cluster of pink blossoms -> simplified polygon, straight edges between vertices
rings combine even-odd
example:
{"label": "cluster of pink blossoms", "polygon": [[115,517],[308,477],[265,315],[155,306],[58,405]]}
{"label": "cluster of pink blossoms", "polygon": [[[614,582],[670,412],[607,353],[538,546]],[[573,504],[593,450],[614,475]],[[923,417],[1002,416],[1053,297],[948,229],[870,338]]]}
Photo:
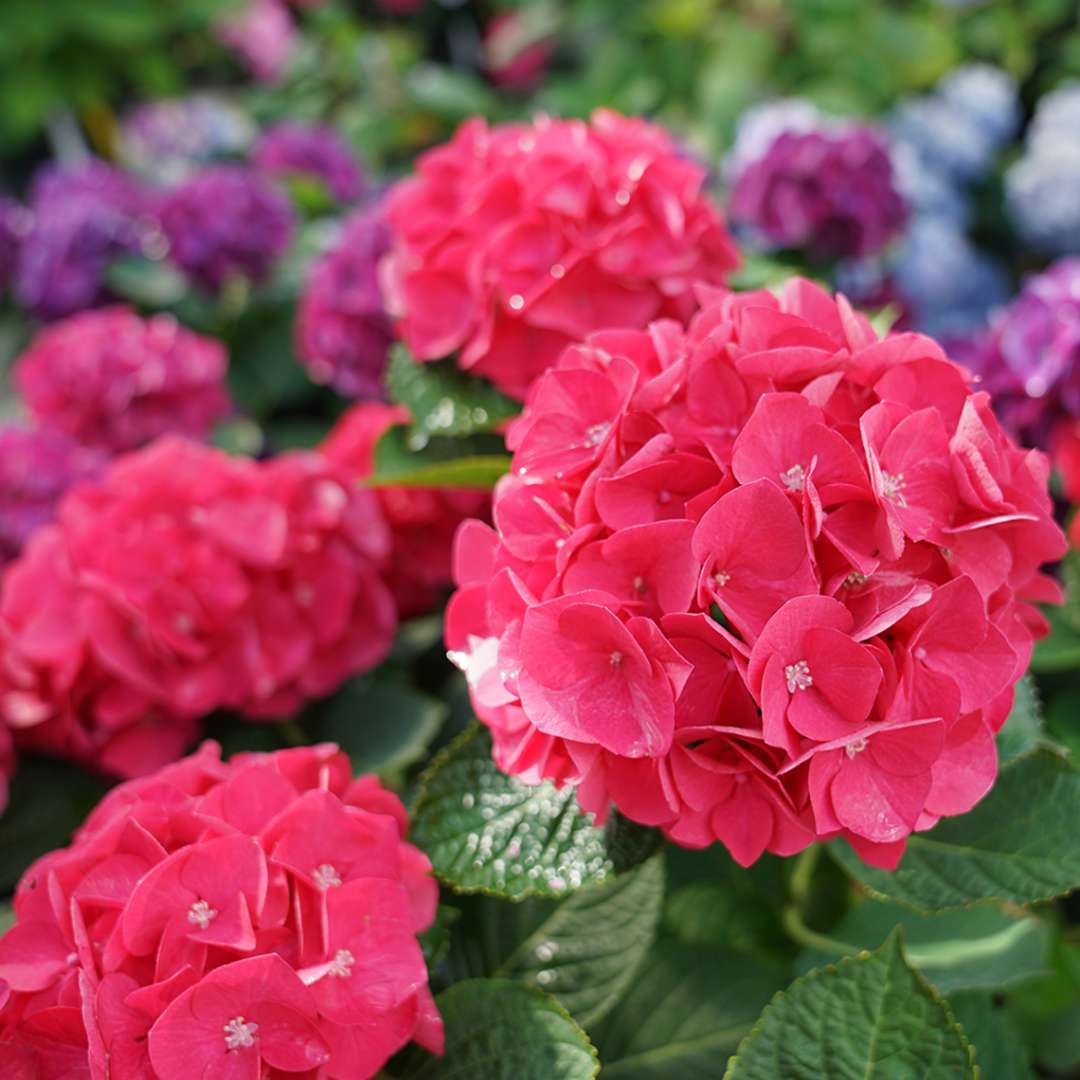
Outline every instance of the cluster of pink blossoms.
{"label": "cluster of pink blossoms", "polygon": [[347,757],[330,744],[220,760],[218,745],[207,742],[198,752],[145,779],[127,782],[106,795],[67,848],[48,853],[26,870],[15,895],[15,924],[0,940],[0,1056],[6,1076],[56,1080],[190,1080],[194,1077],[272,1080],[300,1074],[307,1080],[365,1080],[410,1039],[441,1053],[443,1027],[428,988],[426,965],[416,936],[434,920],[438,894],[427,857],[403,839],[408,823],[402,803],[371,775],[353,779]]}
{"label": "cluster of pink blossoms", "polygon": [[476,522],[462,526],[454,555],[458,590],[447,613],[447,646],[468,677],[476,712],[491,729],[499,766],[530,781],[577,785],[580,805],[603,816],[611,803],[634,821],[660,826],[675,842],[696,848],[720,840],[743,865],[766,851],[790,855],[817,839],[843,835],[874,865],[894,867],[910,833],[970,808],[991,786],[997,769],[994,733],[1001,726],[1044,620],[1031,602],[1058,600],[1058,586],[1039,567],[1064,553],[1063,535],[1051,517],[1045,455],[1017,448],[994,419],[987,394],[970,392],[966,375],[926,336],[898,333],[879,340],[866,320],[806,281],[794,280],[781,295],[703,290],[703,308],[686,331],[676,322],[658,321],[644,331],[607,331],[570,350],[537,383],[507,436],[515,466],[494,493],[494,531]]}
{"label": "cluster of pink blossoms", "polygon": [[[490,521],[490,494],[475,490],[392,486],[374,489],[392,536],[393,557],[385,575],[403,619],[433,611],[452,583],[451,554],[455,532],[463,520],[481,517]],[[392,425],[409,422],[409,412],[401,407],[371,402],[354,405],[341,418],[319,448],[326,457],[355,480],[373,474],[375,444]]]}
{"label": "cluster of pink blossoms", "polygon": [[42,331],[15,365],[15,382],[37,424],[64,432],[84,445],[115,451],[133,449],[168,431],[201,440],[208,437],[215,423],[231,412],[231,401],[224,381],[228,359],[222,343],[183,328],[167,313],[144,319],[126,307],[114,307],[77,314]]}
{"label": "cluster of pink blossoms", "polygon": [[380,574],[390,549],[390,535],[374,495],[356,487],[351,477],[318,453],[289,453],[261,463],[174,438],[165,438],[115,461],[100,483],[79,486],[62,502],[56,522],[41,528],[5,573],[0,601],[0,720],[14,728],[18,744],[65,754],[121,776],[140,775],[178,756],[195,736],[197,719],[218,708],[234,709],[257,719],[290,716],[306,699],[326,695],[347,678],[375,666],[388,652],[396,625],[394,601]]}
{"label": "cluster of pink blossoms", "polygon": [[394,187],[385,206],[394,246],[382,266],[384,294],[404,340],[417,360],[434,360],[457,352],[459,367],[490,378],[502,391],[523,400],[531,382],[554,361],[565,346],[607,326],[638,328],[660,317],[687,318],[694,308],[692,283],[720,284],[739,259],[718,211],[703,193],[706,171],[681,153],[666,132],[641,120],[601,110],[590,121],[540,119],[531,125],[511,124],[489,129],[480,118],[465,123],[450,142],[420,157],[417,174]]}

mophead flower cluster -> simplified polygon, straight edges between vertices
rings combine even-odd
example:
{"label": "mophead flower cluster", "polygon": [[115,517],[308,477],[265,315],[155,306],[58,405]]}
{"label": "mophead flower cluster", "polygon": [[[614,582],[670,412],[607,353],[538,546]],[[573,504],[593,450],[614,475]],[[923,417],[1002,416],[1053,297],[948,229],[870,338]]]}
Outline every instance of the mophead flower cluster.
{"label": "mophead flower cluster", "polygon": [[62,503],[55,523],[40,528],[5,574],[0,602],[0,719],[12,727],[20,744],[69,755],[121,776],[141,775],[177,757],[192,742],[199,718],[221,707],[259,718],[288,717],[308,698],[327,695],[342,681],[377,664],[389,650],[396,625],[394,601],[380,574],[391,540],[376,499],[320,454],[295,452],[257,463],[171,436],[114,461],[99,484],[78,486]]}
{"label": "mophead flower cluster", "polygon": [[144,320],[128,308],[119,306],[80,313],[43,330],[16,363],[15,382],[37,424],[67,433],[84,445],[115,451],[133,449],[168,431],[199,439],[207,438],[215,424],[232,410],[226,383],[227,354],[221,342],[185,329],[169,314],[158,314]]}
{"label": "mophead flower cluster", "polygon": [[603,816],[612,804],[632,820],[661,827],[675,842],[696,848],[720,840],[743,865],[767,851],[790,855],[816,839],[844,835],[868,862],[895,866],[909,834],[971,807],[992,786],[997,766],[994,737],[1045,623],[1032,601],[1056,599],[1059,588],[1039,567],[1064,552],[1063,535],[1051,517],[1045,455],[1017,447],[996,422],[989,401],[931,339],[915,334],[878,335],[844,300],[796,279],[779,295],[705,290],[703,308],[688,327],[662,320],[641,331],[604,331],[569,349],[537,383],[507,435],[515,463],[494,494],[494,530],[475,522],[462,526],[455,551],[457,591],[447,613],[447,644],[468,679],[476,711],[492,732],[497,763],[523,779],[576,785],[581,806]]}
{"label": "mophead flower cluster", "polygon": [[590,121],[541,119],[530,125],[511,124],[490,128],[480,118],[466,122],[450,142],[420,157],[416,175],[398,184],[388,197],[386,212],[394,245],[383,265],[384,292],[403,338],[417,360],[433,360],[455,353],[460,367],[491,379],[504,392],[522,400],[534,378],[552,363],[566,345],[606,326],[642,327],[657,317],[687,317],[693,308],[692,283],[720,284],[739,260],[719,213],[703,191],[706,171],[680,152],[666,131],[602,109]]}
{"label": "mophead flower cluster", "polygon": [[123,784],[104,797],[67,848],[48,853],[28,868],[15,892],[15,924],[0,940],[0,1055],[6,1075],[56,1080],[82,1076],[182,1080],[198,1077],[275,1078],[300,1074],[309,1080],[363,1080],[374,1075],[389,1056],[413,1039],[437,1053],[442,1049],[442,1024],[428,989],[426,964],[416,937],[434,921],[438,893],[425,855],[404,840],[408,822],[401,802],[371,775],[353,779],[347,757],[331,744],[221,759],[218,745],[208,742],[196,753],[144,779]]}

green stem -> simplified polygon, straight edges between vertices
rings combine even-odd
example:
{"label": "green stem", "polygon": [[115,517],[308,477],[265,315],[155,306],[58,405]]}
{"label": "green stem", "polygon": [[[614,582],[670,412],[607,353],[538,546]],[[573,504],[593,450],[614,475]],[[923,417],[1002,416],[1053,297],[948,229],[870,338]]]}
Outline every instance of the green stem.
{"label": "green stem", "polygon": [[806,902],[810,897],[813,877],[822,849],[821,844],[813,844],[802,852],[795,860],[789,884],[791,898],[794,906],[801,910],[806,906]]}
{"label": "green stem", "polygon": [[790,937],[804,947],[838,956],[843,956],[858,952],[859,947],[838,940],[816,931],[807,926],[798,908],[792,905],[784,909],[782,916],[782,925]]}

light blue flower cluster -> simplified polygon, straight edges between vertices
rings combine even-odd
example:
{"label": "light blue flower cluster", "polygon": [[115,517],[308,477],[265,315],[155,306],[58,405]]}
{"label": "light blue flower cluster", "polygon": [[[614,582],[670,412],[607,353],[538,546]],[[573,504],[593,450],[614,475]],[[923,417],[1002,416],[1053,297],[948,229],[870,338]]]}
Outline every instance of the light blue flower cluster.
{"label": "light blue flower cluster", "polygon": [[1041,99],[1028,131],[1024,154],[1007,172],[1005,178],[1006,207],[1011,221],[1020,238],[1035,249],[1050,254],[1080,254],[1080,82],[1071,82],[1062,86]]}
{"label": "light blue flower cluster", "polygon": [[1002,268],[975,247],[967,235],[971,217],[970,186],[989,171],[1000,150],[1015,134],[1021,118],[1016,85],[1008,74],[987,64],[976,63],[957,68],[941,81],[933,93],[901,103],[889,120],[898,183],[911,208],[911,221],[890,269],[894,284],[911,307],[918,329],[945,336],[964,333],[984,323],[989,312],[1008,298],[1008,279]]}

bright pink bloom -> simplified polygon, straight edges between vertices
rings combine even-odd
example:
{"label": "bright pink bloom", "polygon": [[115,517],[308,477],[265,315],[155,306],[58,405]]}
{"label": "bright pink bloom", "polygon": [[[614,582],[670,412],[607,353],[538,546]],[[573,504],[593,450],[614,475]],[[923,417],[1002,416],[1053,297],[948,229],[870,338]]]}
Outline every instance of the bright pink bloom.
{"label": "bright pink bloom", "polygon": [[318,454],[293,452],[260,464],[171,437],[116,460],[100,483],[81,486],[64,499],[56,523],[43,527],[6,571],[0,601],[0,714],[20,743],[63,753],[125,777],[147,772],[178,756],[196,735],[198,719],[220,707],[257,717],[288,716],[307,699],[328,694],[347,678],[377,665],[389,649],[396,623],[393,599],[381,577],[391,538],[374,496],[357,487],[349,473]]}
{"label": "bright pink bloom", "polygon": [[508,394],[523,399],[532,381],[557,358],[564,346],[606,326],[639,327],[661,316],[687,317],[695,305],[691,286],[702,281],[719,285],[738,260],[718,210],[703,193],[705,171],[681,154],[664,130],[602,109],[589,121],[540,119],[531,125],[511,124],[489,129],[481,119],[463,124],[451,142],[421,157],[416,175],[396,185],[386,204],[394,245],[383,266],[384,292],[405,341],[418,361],[433,360],[457,352],[459,367],[487,377]]}
{"label": "bright pink bloom", "polygon": [[77,314],[42,331],[15,365],[15,383],[38,424],[66,432],[81,443],[114,451],[131,450],[162,434],[175,433],[201,440],[208,437],[214,424],[232,409],[225,381],[227,355],[220,342],[184,329],[170,315],[160,314],[144,320],[128,308],[114,307]]}
{"label": "bright pink bloom", "polygon": [[1059,588],[1040,568],[1063,553],[1063,538],[1052,517],[1044,455],[1016,447],[994,419],[988,401],[930,339],[906,333],[879,338],[846,301],[796,279],[778,295],[701,289],[703,308],[686,329],[666,320],[642,330],[592,334],[537,380],[507,436],[515,467],[495,488],[493,530],[473,521],[460,528],[455,550],[456,592],[447,611],[446,635],[451,657],[465,672],[476,712],[492,731],[496,763],[524,780],[576,784],[580,805],[603,818],[611,806],[691,847],[721,841],[743,865],[767,851],[791,855],[815,839],[843,835],[871,863],[894,866],[910,833],[972,807],[992,785],[997,767],[993,735],[1007,716],[1014,685],[1046,625],[1033,603],[1056,600]]}
{"label": "bright pink bloom", "polygon": [[[392,554],[385,577],[395,597],[401,619],[432,611],[451,584],[451,551],[454,534],[459,524],[468,517],[490,517],[490,496],[485,492],[457,489],[433,489],[414,487],[382,487],[374,490],[391,533]],[[406,409],[372,402],[354,405],[341,418],[321,445],[321,452],[354,482],[373,474],[375,444],[391,426],[409,421]]]}
{"label": "bright pink bloom", "polygon": [[375,1075],[390,1056],[411,1040],[441,1053],[442,1027],[428,990],[426,966],[415,936],[433,922],[438,893],[426,857],[403,838],[408,819],[399,800],[370,776],[352,779],[348,759],[331,744],[267,754],[242,754],[222,763],[217,745],[207,742],[196,753],[145,778],[122,784],[105,797],[67,847],[44,856],[27,871],[15,892],[15,924],[0,940],[0,1060],[26,1078],[185,1080],[193,1076],[253,1080],[301,1073],[307,1080],[362,1080]]}

